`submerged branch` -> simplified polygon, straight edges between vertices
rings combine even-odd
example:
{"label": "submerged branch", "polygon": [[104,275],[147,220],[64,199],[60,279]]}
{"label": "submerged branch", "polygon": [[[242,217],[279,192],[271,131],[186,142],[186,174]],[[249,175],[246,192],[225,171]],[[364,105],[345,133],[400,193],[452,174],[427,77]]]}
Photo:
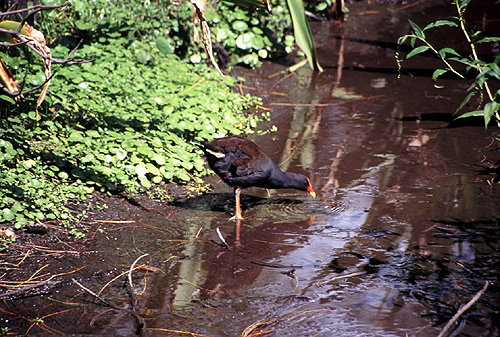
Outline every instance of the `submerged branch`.
{"label": "submerged branch", "polygon": [[490,282],[486,281],[482,289],[466,304],[452,317],[441,331],[438,336],[439,337],[449,336],[448,331],[453,324],[459,319],[461,315],[471,307],[474,303],[478,301],[480,297],[484,294]]}

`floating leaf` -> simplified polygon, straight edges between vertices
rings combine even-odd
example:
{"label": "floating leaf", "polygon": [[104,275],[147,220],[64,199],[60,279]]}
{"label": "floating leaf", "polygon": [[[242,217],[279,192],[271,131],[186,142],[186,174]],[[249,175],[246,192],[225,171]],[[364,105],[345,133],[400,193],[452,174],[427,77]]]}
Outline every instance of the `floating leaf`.
{"label": "floating leaf", "polygon": [[160,154],[156,153],[154,155],[154,159],[157,164],[161,166],[161,165],[165,165],[166,161],[164,157]]}
{"label": "floating leaf", "polygon": [[236,46],[239,48],[244,50],[249,49],[252,47],[252,36],[250,35],[251,34],[247,32],[243,34],[238,36],[238,37],[236,40]]}
{"label": "floating leaf", "polygon": [[244,31],[248,29],[248,25],[245,21],[237,20],[233,22],[232,27],[237,31]]}
{"label": "floating leaf", "polygon": [[135,171],[139,178],[145,177],[145,176],[148,172],[148,170],[143,166],[139,164],[140,165],[135,166]]}

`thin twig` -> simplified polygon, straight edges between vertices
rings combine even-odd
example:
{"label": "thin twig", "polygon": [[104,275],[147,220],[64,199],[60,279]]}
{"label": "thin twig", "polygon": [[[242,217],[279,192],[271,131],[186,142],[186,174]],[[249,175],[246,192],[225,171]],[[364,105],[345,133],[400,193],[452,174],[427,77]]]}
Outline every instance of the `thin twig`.
{"label": "thin twig", "polygon": [[216,229],[216,231],[219,237],[224,244],[229,250],[230,248],[223,236],[218,226]]}
{"label": "thin twig", "polygon": [[441,331],[438,336],[439,337],[450,335],[447,333],[451,326],[458,320],[461,315],[471,307],[474,303],[478,301],[480,297],[484,294],[490,282],[486,281],[483,287],[469,302],[459,309],[457,313],[452,317]]}
{"label": "thin twig", "polygon": [[149,255],[150,254],[146,253],[137,258],[133,263],[130,268],[128,274],[128,278],[131,295],[133,298],[133,286],[132,275],[132,271],[133,271],[135,266],[140,259]]}
{"label": "thin twig", "polygon": [[82,289],[86,292],[90,294],[107,306],[120,311],[124,310],[124,309],[117,307],[108,302],[101,297],[97,294],[88,288],[84,286],[79,282],[76,279],[72,278],[71,280]]}
{"label": "thin twig", "polygon": [[87,288],[77,281],[76,279],[72,278],[72,281],[82,289],[86,292],[90,294],[107,306],[114,309],[119,311],[128,313],[133,316],[136,320],[138,324],[136,334],[139,335],[141,330],[145,325],[144,319],[138,314],[133,310],[126,309],[120,308],[108,302],[91,290]]}
{"label": "thin twig", "polygon": [[328,283],[339,279],[351,277],[361,275],[367,273],[364,271],[360,271],[362,272],[355,272],[348,274],[335,277],[332,278],[328,280],[322,282],[316,285],[319,287],[323,286],[326,283]]}
{"label": "thin twig", "polygon": [[41,11],[46,10],[56,9],[66,7],[72,4],[69,0],[68,2],[64,3],[66,4],[49,6],[38,5],[27,8],[14,11],[8,11],[4,13],[0,13],[0,17],[17,14],[19,14],[33,10],[33,12],[28,14],[27,18],[28,17]]}

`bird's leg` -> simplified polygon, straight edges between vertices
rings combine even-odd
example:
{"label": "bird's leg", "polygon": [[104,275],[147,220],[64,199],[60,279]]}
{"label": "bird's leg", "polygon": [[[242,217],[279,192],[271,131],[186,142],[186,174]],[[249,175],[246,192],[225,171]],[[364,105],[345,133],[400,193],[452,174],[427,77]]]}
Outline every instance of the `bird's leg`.
{"label": "bird's leg", "polygon": [[241,191],[241,187],[240,189],[239,187],[235,189],[236,207],[236,211],[235,216],[232,217],[231,220],[243,220],[243,218],[241,212],[241,203],[240,199]]}
{"label": "bird's leg", "polygon": [[235,221],[237,221],[236,230],[236,241],[235,243],[236,247],[240,248],[241,246],[240,239],[241,223],[241,219],[237,220]]}

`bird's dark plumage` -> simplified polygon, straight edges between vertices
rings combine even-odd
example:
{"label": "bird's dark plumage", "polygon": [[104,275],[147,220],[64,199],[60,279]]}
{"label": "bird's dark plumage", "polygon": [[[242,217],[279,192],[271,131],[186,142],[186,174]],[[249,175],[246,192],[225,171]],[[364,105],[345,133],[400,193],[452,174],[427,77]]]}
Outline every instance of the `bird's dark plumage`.
{"label": "bird's dark plumage", "polygon": [[281,171],[275,163],[261,151],[259,147],[251,141],[245,138],[237,136],[230,136],[223,138],[219,138],[212,141],[206,141],[202,142],[201,147],[205,153],[210,167],[225,183],[236,188],[237,208],[236,219],[241,218],[241,212],[239,208],[239,196],[241,189],[254,186],[269,189],[290,188],[307,191],[314,197],[315,193],[308,178],[301,174],[290,173]]}

